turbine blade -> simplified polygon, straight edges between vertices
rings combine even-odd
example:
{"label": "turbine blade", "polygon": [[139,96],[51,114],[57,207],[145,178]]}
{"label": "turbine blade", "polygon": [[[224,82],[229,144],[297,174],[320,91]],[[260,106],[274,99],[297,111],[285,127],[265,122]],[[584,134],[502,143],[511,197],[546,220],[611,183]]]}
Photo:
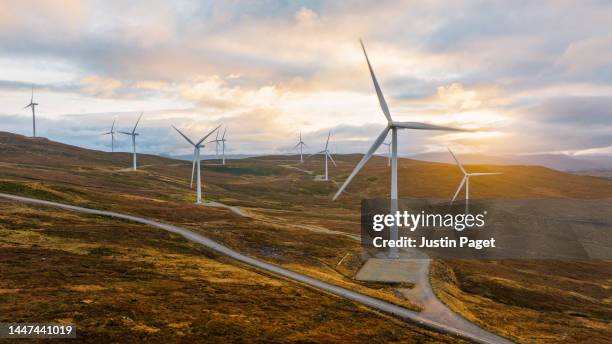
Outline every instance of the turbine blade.
{"label": "turbine blade", "polygon": [[450,203],[452,204],[454,202],[460,191],[463,187],[466,181],[467,177],[464,176],[464,177],[461,182],[454,195]]}
{"label": "turbine blade", "polygon": [[197,142],[196,146],[198,146],[208,137],[214,132],[218,130],[220,128],[221,124],[215,128],[202,138],[201,140]]}
{"label": "turbine blade", "polygon": [[330,159],[334,165],[335,166],[337,166],[336,163],[329,152],[327,152],[327,155]]}
{"label": "turbine blade", "polygon": [[391,127],[387,126],[381,133],[375,141],[368,151],[354,169],[351,174],[347,179],[342,186],[337,192],[333,198],[334,201],[344,190],[355,176],[363,167],[385,139]]}
{"label": "turbine blade", "polygon": [[25,109],[33,105],[32,104],[31,102],[30,104],[29,104],[23,108]]}
{"label": "turbine blade", "polygon": [[499,175],[503,173],[468,173],[469,176],[477,176],[494,175]]}
{"label": "turbine blade", "polygon": [[133,133],[135,133],[135,131],[143,115],[143,113],[141,113],[136,123],[132,132]]}
{"label": "turbine blade", "polygon": [[300,142],[296,144],[293,148],[294,149],[300,146],[301,142]]}
{"label": "turbine blade", "polygon": [[382,92],[378,83],[376,77],[372,68],[362,40],[359,40],[364,53],[366,60],[377,95],[381,108],[384,114],[388,121],[388,122],[392,122],[392,118]]}
{"label": "turbine blade", "polygon": [[449,131],[471,131],[468,130],[457,128],[442,126],[435,125],[426,123],[412,122],[393,122],[394,125],[399,128],[406,129],[432,130]]}
{"label": "turbine blade", "polygon": [[227,128],[229,127],[226,126],[223,133],[222,138],[222,140],[224,140],[226,132],[227,132]]}
{"label": "turbine blade", "polygon": [[194,145],[194,150],[192,162],[192,170],[191,177],[190,188],[194,187],[193,186],[193,183],[195,171],[195,166],[197,157],[197,153],[196,152],[197,149]]}
{"label": "turbine blade", "polygon": [[460,162],[459,161],[456,157],[452,151],[448,146],[447,148],[452,156],[453,158],[456,162],[459,168],[464,174],[464,175],[467,174],[467,173]]}
{"label": "turbine blade", "polygon": [[328,134],[327,141],[326,140],[325,150],[329,149],[328,148],[329,141],[331,133],[331,129]]}
{"label": "turbine blade", "polygon": [[135,134],[133,133],[121,131],[119,131],[119,133],[120,133],[132,136]]}
{"label": "turbine blade", "polygon": [[191,140],[184,134],[173,125],[171,125],[175,130],[191,144],[194,146],[195,146],[195,145],[192,140]]}
{"label": "turbine blade", "polygon": [[110,133],[111,132],[115,129],[114,128],[116,119],[114,119],[112,125]]}
{"label": "turbine blade", "polygon": [[29,103],[33,103],[33,95],[34,85],[32,85],[31,92],[31,102]]}

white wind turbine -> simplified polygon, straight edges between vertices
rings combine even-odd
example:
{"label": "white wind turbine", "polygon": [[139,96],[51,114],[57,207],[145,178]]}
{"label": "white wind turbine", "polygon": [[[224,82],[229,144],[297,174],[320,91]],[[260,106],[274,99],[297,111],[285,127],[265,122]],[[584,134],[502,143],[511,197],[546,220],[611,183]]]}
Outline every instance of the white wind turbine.
{"label": "white wind turbine", "polygon": [[300,163],[303,163],[303,147],[308,147],[302,140],[301,130],[299,133],[299,141],[294,148],[294,149],[298,147],[300,148]]}
{"label": "white wind turbine", "polygon": [[202,145],[203,141],[220,127],[220,125],[214,129],[206,135],[196,143],[195,143],[179,130],[172,125],[173,128],[194,147],[194,153],[192,167],[191,182],[190,187],[194,186],[193,185],[193,176],[195,171],[195,167],[197,164],[197,171],[196,204],[202,204],[201,179],[200,149],[205,146]]}
{"label": "white wind turbine", "polygon": [[[388,107],[369,61],[363,42],[360,41],[361,45],[381,108],[387,120],[387,125],[379,135],[368,151],[354,169],[342,186],[333,197],[333,200],[337,199],[339,196],[363,167],[384,141],[389,131],[392,133],[391,142],[391,173],[390,214],[395,214],[398,210],[397,163],[397,135],[398,129],[432,130],[455,131],[463,131],[460,129],[434,125],[425,123],[411,122],[399,122],[393,121]],[[390,228],[390,240],[398,240],[398,230],[396,224]],[[389,254],[390,259],[399,257],[397,247],[391,247]]]}
{"label": "white wind turbine", "polygon": [[216,143],[216,155],[218,155],[219,144],[220,145],[221,143],[222,149],[222,164],[225,165],[225,143],[226,141],[225,136],[227,131],[227,127],[225,127],[224,131],[221,137],[221,139],[219,139],[219,132],[218,130],[216,136],[215,140],[209,141],[209,143],[214,142]]}
{"label": "white wind turbine", "polygon": [[32,84],[31,96],[31,100],[29,104],[24,107],[24,109],[31,107],[32,111],[32,120],[33,132],[33,136],[31,137],[36,137],[36,124],[35,111],[35,107],[39,105],[39,104],[34,102],[33,99],[33,93],[34,87]]}
{"label": "white wind turbine", "polygon": [[324,154],[325,158],[325,181],[328,181],[328,157],[330,161],[331,160],[335,167],[336,166],[337,166],[333,158],[332,157],[330,152],[328,148],[330,139],[331,131],[329,131],[325,147],[325,149],[314,154],[312,155],[319,154]]}
{"label": "white wind turbine", "polygon": [[492,173],[469,173],[467,172],[451,150],[452,149],[448,148],[449,151],[456,163],[459,168],[464,175],[464,176],[451,201],[450,204],[453,204],[463,186],[465,185],[465,200],[466,212],[468,212],[469,192],[469,185],[470,177],[490,175],[496,175],[503,174],[498,172]]}
{"label": "white wind turbine", "polygon": [[114,119],[110,130],[109,132],[102,134],[105,135],[111,135],[111,151],[114,152],[114,134],[117,132],[114,130],[115,124],[116,119]]}
{"label": "white wind turbine", "polygon": [[130,136],[132,137],[133,149],[133,169],[135,172],[137,168],[137,164],[136,143],[136,138],[139,134],[135,132],[138,125],[143,115],[142,113],[141,113],[132,131],[133,132],[129,132],[119,131],[119,132]]}

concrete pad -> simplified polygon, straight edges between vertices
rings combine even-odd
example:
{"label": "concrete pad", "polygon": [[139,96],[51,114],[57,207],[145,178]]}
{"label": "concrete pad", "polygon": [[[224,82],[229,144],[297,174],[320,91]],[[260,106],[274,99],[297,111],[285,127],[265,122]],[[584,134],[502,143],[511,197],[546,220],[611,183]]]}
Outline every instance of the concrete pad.
{"label": "concrete pad", "polygon": [[417,283],[419,272],[423,263],[415,259],[391,259],[369,258],[357,273],[355,277],[356,279],[361,281],[380,282],[395,283],[404,282]]}

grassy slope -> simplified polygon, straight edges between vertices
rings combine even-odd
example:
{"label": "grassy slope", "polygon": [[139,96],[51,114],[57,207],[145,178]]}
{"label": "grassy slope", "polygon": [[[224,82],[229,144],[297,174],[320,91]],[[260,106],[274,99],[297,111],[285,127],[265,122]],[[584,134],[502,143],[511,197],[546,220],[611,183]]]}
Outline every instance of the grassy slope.
{"label": "grassy slope", "polygon": [[138,343],[143,341],[168,342],[282,342],[304,339],[313,341],[336,342],[438,341],[453,342],[453,340],[374,313],[351,302],[282,280],[218,256],[176,235],[140,225],[93,216],[82,215],[0,200],[0,272],[0,322],[73,322],[77,324],[79,342],[107,342]]}
{"label": "grassy slope", "polygon": [[[293,157],[270,157],[233,161],[229,168],[205,166],[206,195],[226,203],[246,207],[263,222],[229,216],[222,210],[196,208],[188,203],[194,195],[185,187],[191,164],[153,157],[143,157],[140,161],[149,167],[138,173],[112,172],[130,165],[129,155],[118,153],[112,155],[89,151],[72,156],[63,152],[63,147],[52,146],[54,156],[60,151],[61,158],[51,159],[38,171],[32,171],[31,160],[18,149],[0,159],[4,164],[0,179],[55,194],[69,202],[114,209],[158,218],[190,227],[249,254],[342,284],[353,284],[349,278],[359,265],[359,247],[353,241],[297,228],[296,224],[322,227],[356,233],[359,227],[359,200],[363,197],[379,197],[388,194],[389,173],[384,159],[375,157],[338,201],[332,203],[329,198],[336,188],[332,183],[314,182],[313,175],[280,165],[287,165],[322,173],[321,159],[314,158],[301,165],[296,165]],[[433,276],[434,287],[443,300],[459,312],[489,328],[526,342],[554,337],[552,341],[582,339],[609,334],[610,302],[596,297],[603,290],[609,290],[612,272],[600,269],[599,265],[577,263],[561,275],[554,262],[531,262],[533,271],[548,271],[547,283],[540,280],[541,274],[529,273],[520,276],[511,274],[511,269],[497,269],[497,262],[481,262],[472,265],[447,260]],[[612,182],[596,178],[571,175],[540,167],[524,166],[468,166],[469,171],[502,171],[503,175],[474,179],[471,185],[472,197],[561,198],[612,198]],[[453,191],[462,176],[455,166],[420,162],[402,159],[400,163],[400,196],[405,197],[424,197],[447,198]],[[571,305],[561,302],[554,308],[543,307],[544,303],[535,303],[530,308],[523,300],[537,300],[543,293],[552,296],[552,300],[565,297],[564,289],[558,281],[572,279],[578,284],[587,283],[595,287],[577,289],[577,299],[593,299],[605,312],[593,317],[590,312],[591,303],[577,310],[579,301]],[[342,181],[350,172],[361,156],[338,156],[338,168],[331,168],[331,176]],[[351,253],[340,267],[335,266],[346,253]],[[586,273],[598,277],[591,281],[583,281]],[[390,294],[388,286],[380,297],[388,298]],[[381,286],[359,285],[373,291]],[[48,154],[44,146],[38,148],[43,156]],[[32,141],[24,147],[32,151]],[[282,225],[272,225],[271,220]]]}

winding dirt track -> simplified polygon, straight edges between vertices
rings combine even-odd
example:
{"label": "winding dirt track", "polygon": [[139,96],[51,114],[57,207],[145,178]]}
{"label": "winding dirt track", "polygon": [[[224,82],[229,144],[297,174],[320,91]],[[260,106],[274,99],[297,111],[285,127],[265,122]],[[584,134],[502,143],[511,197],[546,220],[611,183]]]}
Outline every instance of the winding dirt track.
{"label": "winding dirt track", "polygon": [[7,194],[0,193],[1,198],[22,202],[53,207],[76,212],[117,218],[131,221],[155,227],[178,234],[191,241],[196,242],[214,251],[255,267],[293,280],[362,304],[372,308],[415,323],[427,328],[464,339],[479,343],[513,343],[506,339],[485,331],[472,324],[468,324],[474,327],[474,331],[468,331],[424,317],[418,313],[396,305],[340,287],[255,259],[242,254],[201,235],[184,228],[139,217],[108,211],[86,208],[60,203]]}

